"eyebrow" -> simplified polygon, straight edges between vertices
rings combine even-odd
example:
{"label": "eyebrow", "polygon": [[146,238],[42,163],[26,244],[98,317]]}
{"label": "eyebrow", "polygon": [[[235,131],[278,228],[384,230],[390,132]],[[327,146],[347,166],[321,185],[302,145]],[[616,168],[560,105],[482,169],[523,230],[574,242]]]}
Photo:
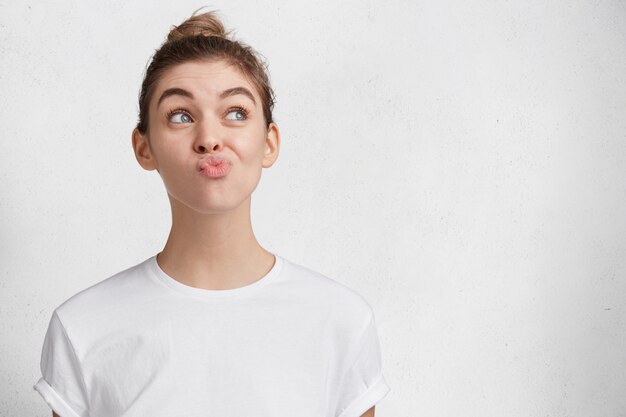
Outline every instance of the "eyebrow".
{"label": "eyebrow", "polygon": [[229,96],[241,94],[239,95],[244,95],[251,99],[254,104],[256,105],[256,101],[253,94],[247,88],[243,87],[235,87],[225,90],[220,94],[220,98],[223,99]]}
{"label": "eyebrow", "polygon": [[[222,99],[235,95],[244,95],[251,99],[256,106],[256,101],[253,94],[251,93],[249,89],[239,86],[241,87],[235,87],[224,90],[219,96],[221,100]],[[158,99],[157,108],[165,98],[176,95],[187,97],[193,100],[194,98],[193,94],[188,91],[178,87],[174,87],[165,90]]]}

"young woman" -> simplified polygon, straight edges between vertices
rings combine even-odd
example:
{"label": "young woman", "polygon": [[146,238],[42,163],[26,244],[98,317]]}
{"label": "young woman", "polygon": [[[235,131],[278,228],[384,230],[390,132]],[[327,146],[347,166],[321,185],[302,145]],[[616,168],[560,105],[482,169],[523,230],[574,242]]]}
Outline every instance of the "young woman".
{"label": "young woman", "polygon": [[272,115],[274,100],[265,66],[252,48],[229,38],[215,12],[194,15],[171,31],[146,70],[139,101],[139,121],[131,137],[137,161],[145,170],[156,170],[163,180],[171,204],[172,226],[166,245],[161,252],[72,296],[54,310],[43,345],[40,379],[34,387],[59,417],[211,416],[240,417],[374,417],[374,406],[390,391],[382,372],[378,337],[372,308],[359,294],[330,278],[264,249],[254,237],[250,216],[251,195],[260,180],[262,169],[271,167],[279,155],[280,133]]}

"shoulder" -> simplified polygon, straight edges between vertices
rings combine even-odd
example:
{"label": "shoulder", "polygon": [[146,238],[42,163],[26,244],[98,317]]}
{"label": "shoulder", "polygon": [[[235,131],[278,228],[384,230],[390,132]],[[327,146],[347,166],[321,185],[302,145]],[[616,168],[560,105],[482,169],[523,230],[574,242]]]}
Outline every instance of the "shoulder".
{"label": "shoulder", "polygon": [[125,308],[129,303],[133,303],[146,292],[146,282],[144,270],[146,260],[129,267],[105,278],[71,296],[58,306],[54,311],[62,322],[67,326],[77,325],[81,322],[93,323],[98,317],[111,312]]}
{"label": "shoulder", "polygon": [[286,279],[290,280],[299,286],[297,293],[299,293],[301,297],[312,298],[318,303],[319,307],[327,311],[332,311],[334,316],[345,322],[351,327],[358,326],[365,326],[373,315],[373,309],[366,299],[359,293],[344,283],[337,277],[330,276],[306,266],[287,260],[285,263],[285,273]]}

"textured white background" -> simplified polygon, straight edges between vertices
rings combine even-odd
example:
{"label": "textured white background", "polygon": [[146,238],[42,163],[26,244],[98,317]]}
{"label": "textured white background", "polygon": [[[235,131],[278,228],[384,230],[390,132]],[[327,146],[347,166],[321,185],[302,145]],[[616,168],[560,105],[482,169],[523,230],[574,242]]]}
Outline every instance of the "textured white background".
{"label": "textured white background", "polygon": [[[277,99],[275,115],[283,136],[279,160],[264,175],[253,197],[253,227],[263,246],[341,281],[363,295],[374,308],[390,392],[377,408],[377,417],[626,416],[626,3],[619,1],[351,1],[302,2],[274,1],[223,1],[207,4],[220,10],[226,25],[267,58]],[[39,360],[44,333],[52,310],[71,295],[156,253],[164,245],[170,225],[169,206],[159,173],[143,171],[132,155],[130,135],[137,116],[137,96],[145,65],[170,28],[206,2],[172,1],[0,2],[0,185],[1,248],[0,255],[0,416],[50,416],[48,408],[32,387],[39,377]]]}

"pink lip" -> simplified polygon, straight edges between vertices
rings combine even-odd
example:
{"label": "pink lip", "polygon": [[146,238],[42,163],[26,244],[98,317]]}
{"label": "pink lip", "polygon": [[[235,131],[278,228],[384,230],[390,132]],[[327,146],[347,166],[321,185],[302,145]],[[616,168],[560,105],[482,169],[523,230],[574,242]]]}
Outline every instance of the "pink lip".
{"label": "pink lip", "polygon": [[215,156],[208,155],[198,161],[197,168],[201,174],[210,178],[219,178],[227,175],[230,170],[232,163],[227,159]]}

